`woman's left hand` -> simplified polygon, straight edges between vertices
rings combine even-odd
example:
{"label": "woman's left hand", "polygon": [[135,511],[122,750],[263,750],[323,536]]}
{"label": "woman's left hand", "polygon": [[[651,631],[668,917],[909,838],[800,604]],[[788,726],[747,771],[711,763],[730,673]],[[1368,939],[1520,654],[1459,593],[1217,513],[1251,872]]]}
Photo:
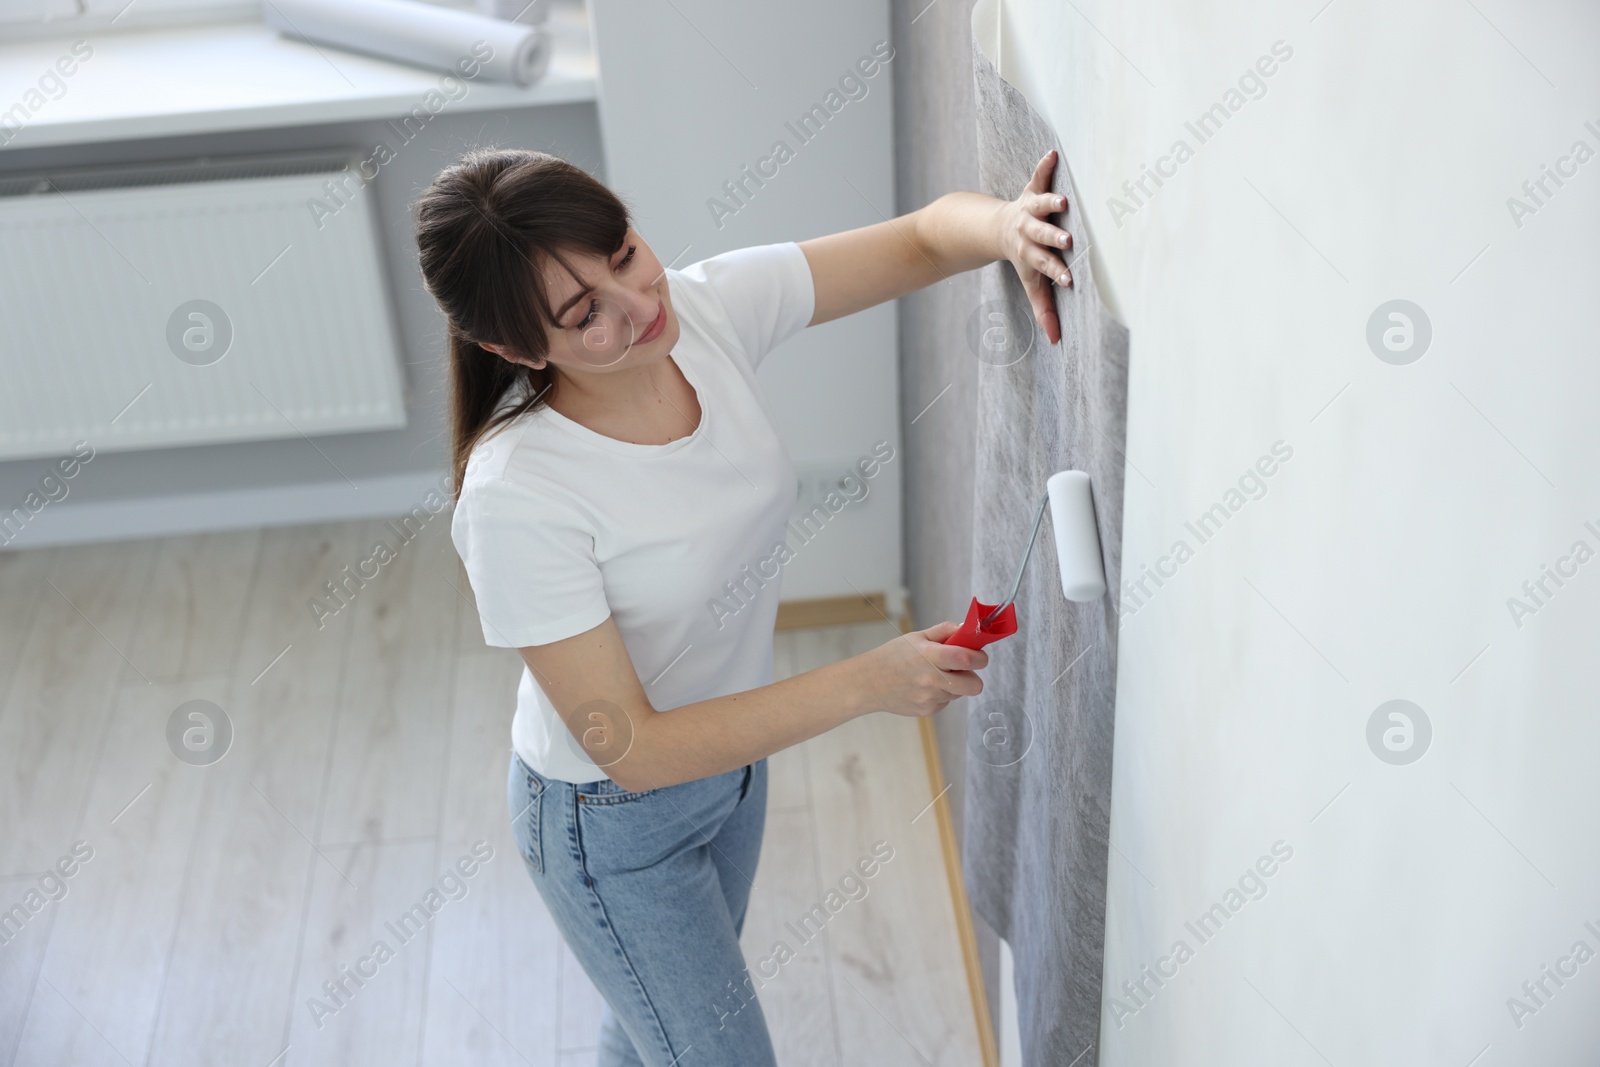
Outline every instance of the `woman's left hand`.
{"label": "woman's left hand", "polygon": [[1066,198],[1048,191],[1058,155],[1053,149],[1039,163],[1032,177],[1017,199],[1005,204],[1000,213],[1001,248],[1018,273],[1033,309],[1036,320],[1052,344],[1060,343],[1060,325],[1051,292],[1052,284],[1072,287],[1071,273],[1064,260],[1063,251],[1073,248],[1072,234],[1045,221],[1046,216],[1067,211]]}

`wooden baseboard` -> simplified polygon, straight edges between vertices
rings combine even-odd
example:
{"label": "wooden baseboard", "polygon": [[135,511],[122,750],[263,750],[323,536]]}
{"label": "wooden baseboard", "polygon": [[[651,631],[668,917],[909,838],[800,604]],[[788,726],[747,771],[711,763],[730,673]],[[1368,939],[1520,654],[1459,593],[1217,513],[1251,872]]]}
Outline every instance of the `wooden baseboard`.
{"label": "wooden baseboard", "polygon": [[[951,812],[947,797],[948,784],[943,773],[936,732],[931,718],[921,718],[919,724],[935,812],[949,887],[983,1059],[983,1067],[1000,1067],[998,1045],[986,992],[970,905],[966,894]],[[903,633],[915,629],[909,601],[899,626]]]}
{"label": "wooden baseboard", "polygon": [[779,602],[775,628],[779,630],[879,621],[887,618],[887,595],[880,592],[864,596],[854,595]]}

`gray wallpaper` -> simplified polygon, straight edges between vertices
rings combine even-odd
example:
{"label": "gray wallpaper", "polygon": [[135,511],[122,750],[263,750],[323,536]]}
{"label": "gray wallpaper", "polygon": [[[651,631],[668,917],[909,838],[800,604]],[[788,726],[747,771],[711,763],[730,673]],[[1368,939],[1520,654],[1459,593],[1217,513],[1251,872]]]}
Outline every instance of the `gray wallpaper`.
{"label": "gray wallpaper", "polygon": [[[972,500],[978,359],[962,340],[967,319],[980,303],[978,274],[969,271],[899,301],[899,358],[904,467],[903,512],[905,578],[917,627],[963,618],[970,598],[971,528],[963,502]],[[971,0],[892,0],[897,211],[915,210],[949,191],[978,189],[975,97],[972,72]],[[954,702],[934,720],[958,839],[961,833],[965,790],[966,700]],[[980,918],[975,923],[989,1001],[997,1006],[998,964],[995,938]]]}
{"label": "gray wallpaper", "polygon": [[[1052,347],[1035,324],[1025,292],[1009,262],[981,270],[982,313],[966,334],[983,354],[978,379],[973,519],[972,590],[987,602],[998,602],[1009,586],[1050,475],[1062,469],[1084,470],[1091,476],[1109,595],[1077,604],[1064,599],[1051,534],[1042,530],[1017,599],[1019,633],[991,647],[984,694],[970,701],[963,867],[972,907],[1012,946],[1024,1064],[1092,1064],[1099,1024],[1113,735],[1128,359],[1128,332],[1100,303],[1089,257],[1071,254],[1075,288],[1053,290],[1062,328],[1061,345]],[[1049,127],[974,46],[980,190],[1007,199],[1018,195],[1043,155],[1060,145]],[[1079,250],[1091,243],[1077,223],[1077,199],[1064,158],[1057,165],[1052,190],[1069,197],[1065,224]]]}

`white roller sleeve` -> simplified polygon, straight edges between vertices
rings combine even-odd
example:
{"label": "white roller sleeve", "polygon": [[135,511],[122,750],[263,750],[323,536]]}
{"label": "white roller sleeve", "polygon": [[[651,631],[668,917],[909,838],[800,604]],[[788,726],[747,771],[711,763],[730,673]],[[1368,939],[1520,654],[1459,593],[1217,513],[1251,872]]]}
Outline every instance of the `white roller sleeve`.
{"label": "white roller sleeve", "polygon": [[1107,592],[1089,475],[1084,472],[1069,470],[1056,473],[1046,480],[1063,594],[1069,600],[1081,602],[1098,599]]}
{"label": "white roller sleeve", "polygon": [[528,86],[542,77],[549,63],[550,41],[542,28],[407,0],[263,0],[263,20],[284,35],[470,77]]}

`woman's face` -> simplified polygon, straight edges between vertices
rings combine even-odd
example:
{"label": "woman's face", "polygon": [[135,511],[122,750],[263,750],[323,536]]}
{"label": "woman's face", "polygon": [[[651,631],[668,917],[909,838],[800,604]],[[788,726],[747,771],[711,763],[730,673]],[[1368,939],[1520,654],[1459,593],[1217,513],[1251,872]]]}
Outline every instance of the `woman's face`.
{"label": "woman's face", "polygon": [[550,341],[547,362],[574,372],[606,372],[634,368],[660,359],[669,353],[679,337],[679,325],[671,304],[664,269],[645,240],[630,226],[621,247],[608,258],[588,253],[567,256],[578,276],[577,280],[553,260],[547,261],[543,275],[547,295],[561,327],[547,328]]}

